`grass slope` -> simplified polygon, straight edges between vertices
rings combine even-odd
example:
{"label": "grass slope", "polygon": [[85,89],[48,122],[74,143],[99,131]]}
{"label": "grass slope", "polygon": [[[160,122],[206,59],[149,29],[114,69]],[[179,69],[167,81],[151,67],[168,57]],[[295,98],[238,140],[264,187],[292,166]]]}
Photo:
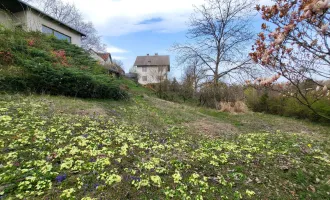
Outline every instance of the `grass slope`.
{"label": "grass slope", "polygon": [[127,80],[117,79],[111,76],[107,75],[107,70],[96,62],[85,50],[65,41],[59,40],[54,37],[45,35],[39,32],[25,32],[21,30],[8,30],[0,26],[0,91],[13,92],[21,92],[70,96],[84,98],[125,99],[129,98],[126,89],[126,84],[134,84]]}
{"label": "grass slope", "polygon": [[121,102],[106,100],[85,100],[62,97],[40,96],[0,95],[0,199],[7,199],[222,199],[329,199],[330,183],[330,162],[329,127],[315,125],[295,120],[260,114],[232,115],[194,107],[185,106],[149,97],[137,96],[130,101]]}

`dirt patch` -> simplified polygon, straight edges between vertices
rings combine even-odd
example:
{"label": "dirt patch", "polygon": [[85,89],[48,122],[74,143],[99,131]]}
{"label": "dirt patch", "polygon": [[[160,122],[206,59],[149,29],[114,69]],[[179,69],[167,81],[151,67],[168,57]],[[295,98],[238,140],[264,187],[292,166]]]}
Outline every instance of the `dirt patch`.
{"label": "dirt patch", "polygon": [[238,133],[239,131],[237,128],[232,125],[228,123],[224,123],[211,120],[203,119],[184,124],[188,129],[190,133],[198,134],[210,138],[215,138],[231,136],[234,134]]}
{"label": "dirt patch", "polygon": [[238,101],[234,102],[220,102],[219,104],[221,109],[219,110],[222,112],[237,113],[248,113],[249,111],[249,110],[245,103],[241,101]]}

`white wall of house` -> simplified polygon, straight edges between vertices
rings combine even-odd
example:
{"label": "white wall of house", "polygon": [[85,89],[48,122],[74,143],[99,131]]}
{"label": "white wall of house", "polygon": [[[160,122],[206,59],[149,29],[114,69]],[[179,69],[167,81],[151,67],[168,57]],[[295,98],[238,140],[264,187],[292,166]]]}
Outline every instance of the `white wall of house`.
{"label": "white wall of house", "polygon": [[46,17],[44,17],[36,12],[31,10],[30,10],[26,12],[27,14],[27,26],[29,31],[42,31],[42,25],[46,26],[59,32],[70,37],[71,37],[71,43],[77,45],[77,46],[81,46],[81,36],[80,34],[70,30],[70,29],[63,26],[54,21],[50,20]]}
{"label": "white wall of house", "polygon": [[102,59],[104,58],[102,58],[93,51],[89,51],[91,57],[97,61],[100,65],[104,65],[107,63]]}
{"label": "white wall of house", "polygon": [[42,31],[42,25],[46,26],[59,32],[70,37],[71,39],[71,43],[77,45],[77,46],[81,46],[81,36],[80,34],[76,32],[71,30],[65,26],[61,25],[57,22],[49,19],[32,10],[25,11],[19,12],[13,14],[9,14],[6,12],[2,10],[0,10],[0,23],[4,25],[4,26],[8,28],[12,28],[16,26],[21,26],[24,30],[29,31]]}
{"label": "white wall of house", "polygon": [[7,28],[11,28],[12,26],[12,18],[4,11],[0,9],[0,24],[1,24]]}
{"label": "white wall of house", "polygon": [[16,26],[22,26],[20,27],[25,28],[27,19],[26,16],[27,15],[23,12],[19,12],[15,13],[15,15],[9,13],[5,11],[0,9],[0,24],[4,25],[7,28],[14,28]]}
{"label": "white wall of house", "polygon": [[168,66],[138,66],[137,69],[136,73],[138,74],[138,82],[143,85],[150,84],[160,83],[163,80],[167,80]]}
{"label": "white wall of house", "polygon": [[108,58],[105,62],[104,60],[105,64],[105,65],[109,65],[113,63],[111,62],[110,58]]}

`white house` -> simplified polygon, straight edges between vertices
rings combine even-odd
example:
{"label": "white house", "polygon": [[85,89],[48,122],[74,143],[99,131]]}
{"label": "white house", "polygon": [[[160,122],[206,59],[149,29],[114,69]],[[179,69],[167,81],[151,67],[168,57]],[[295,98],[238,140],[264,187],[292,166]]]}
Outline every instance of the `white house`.
{"label": "white house", "polygon": [[95,50],[91,49],[87,52],[89,52],[90,56],[94,59],[101,65],[102,65],[108,70],[109,74],[113,74],[117,76],[118,77],[125,75],[125,71],[119,66],[115,63],[113,62],[112,58],[111,53],[106,53],[96,52]]}
{"label": "white house", "polygon": [[64,23],[59,21],[36,8],[20,0],[0,0],[0,24],[1,24],[8,28],[13,28],[17,27],[21,28],[26,31],[38,31],[42,32],[46,34],[53,35],[57,38],[62,40],[66,40],[69,42],[78,46],[81,46],[81,39],[86,36],[85,34],[68,25]]}
{"label": "white house", "polygon": [[148,53],[146,56],[138,56],[134,64],[137,68],[136,72],[138,75],[138,82],[143,85],[160,83],[162,81],[166,80],[168,76],[168,72],[170,71],[170,57],[168,56],[163,56],[156,54],[152,56],[151,57]]}
{"label": "white house", "polygon": [[91,49],[88,51],[91,57],[95,59],[95,60],[99,62],[99,64],[104,65],[109,65],[113,64],[111,53],[103,53],[97,52],[92,49]]}

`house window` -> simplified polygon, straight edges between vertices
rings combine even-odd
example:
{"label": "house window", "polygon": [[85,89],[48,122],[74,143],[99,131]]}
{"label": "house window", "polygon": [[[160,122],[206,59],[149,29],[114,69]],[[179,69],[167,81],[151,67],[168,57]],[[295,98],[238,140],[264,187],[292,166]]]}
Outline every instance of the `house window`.
{"label": "house window", "polygon": [[71,42],[71,38],[68,36],[56,31],[54,31],[54,36],[59,39],[62,40],[67,40],[70,44]]}
{"label": "house window", "polygon": [[43,25],[42,28],[42,32],[48,35],[53,35],[54,33],[53,29],[50,28]]}
{"label": "house window", "polygon": [[142,67],[142,71],[145,72],[147,72],[147,67]]}
{"label": "house window", "polygon": [[163,71],[163,67],[158,67],[158,72],[162,72]]}
{"label": "house window", "polygon": [[143,76],[142,79],[145,83],[147,80],[147,76]]}
{"label": "house window", "polygon": [[71,42],[71,37],[68,36],[55,30],[43,25],[42,26],[42,32],[48,35],[54,35],[57,39],[62,40],[67,40],[70,44]]}

